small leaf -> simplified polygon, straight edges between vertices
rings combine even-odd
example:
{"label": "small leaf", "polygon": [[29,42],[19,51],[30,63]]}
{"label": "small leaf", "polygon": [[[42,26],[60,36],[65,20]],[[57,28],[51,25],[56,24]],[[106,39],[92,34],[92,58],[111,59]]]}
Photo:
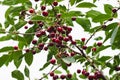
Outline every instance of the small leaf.
{"label": "small leaf", "polygon": [[66,57],[61,59],[63,60],[63,61],[68,64],[75,62],[75,59],[72,57]]}
{"label": "small leaf", "polygon": [[105,61],[110,59],[112,57],[108,56],[102,56],[102,57],[98,59],[98,61],[105,62]]}
{"label": "small leaf", "polygon": [[111,44],[112,45],[117,34],[119,27],[118,25],[114,30],[112,34],[110,42]]}
{"label": "small leaf", "polygon": [[48,62],[44,64],[43,67],[39,69],[40,71],[45,69],[45,68],[49,66],[50,63]]}
{"label": "small leaf", "polygon": [[12,77],[17,79],[18,80],[24,80],[24,76],[23,73],[22,73],[18,70],[14,70],[12,73]]}
{"label": "small leaf", "polygon": [[8,55],[4,55],[0,57],[0,67],[3,66],[9,57]]}
{"label": "small leaf", "polygon": [[33,54],[31,53],[26,53],[25,56],[25,62],[30,66],[32,64],[33,60]]}
{"label": "small leaf", "polygon": [[74,4],[76,0],[70,0],[71,7],[73,4],[74,6]]}
{"label": "small leaf", "polygon": [[34,16],[32,16],[31,19],[33,21],[40,21],[44,19],[42,16],[36,15]]}
{"label": "small leaf", "polygon": [[102,40],[104,38],[100,36],[98,37],[97,37],[93,40],[99,41],[97,40]]}
{"label": "small leaf", "polygon": [[106,13],[112,16],[112,10],[113,6],[109,4],[104,4],[104,9]]}
{"label": "small leaf", "polygon": [[24,72],[26,77],[30,78],[29,77],[29,69],[25,66]]}
{"label": "small leaf", "polygon": [[63,73],[59,70],[55,70],[54,73],[56,74],[60,74]]}
{"label": "small leaf", "polygon": [[97,6],[92,3],[88,2],[83,2],[79,4],[78,3],[77,7],[82,8],[86,8],[97,7]]}
{"label": "small leaf", "polygon": [[8,34],[8,35],[0,37],[0,41],[6,41],[11,39],[11,35]]}

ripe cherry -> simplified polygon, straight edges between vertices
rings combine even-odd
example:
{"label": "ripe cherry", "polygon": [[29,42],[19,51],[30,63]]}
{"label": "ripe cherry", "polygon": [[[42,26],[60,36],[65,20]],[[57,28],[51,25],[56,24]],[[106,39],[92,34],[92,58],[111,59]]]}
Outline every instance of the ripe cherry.
{"label": "ripe cherry", "polygon": [[35,0],[35,2],[38,2],[40,0]]}
{"label": "ripe cherry", "polygon": [[69,39],[70,38],[66,37],[63,39],[65,42],[69,41]]}
{"label": "ripe cherry", "polygon": [[42,36],[42,35],[39,31],[37,34],[36,32],[36,37],[38,37]]}
{"label": "ripe cherry", "polygon": [[57,18],[60,18],[61,16],[61,14],[57,14]]}
{"label": "ripe cherry", "polygon": [[71,41],[71,44],[76,45],[76,41]]}
{"label": "ripe cherry", "polygon": [[86,50],[87,48],[87,46],[85,45],[81,47],[83,48],[82,49]]}
{"label": "ripe cherry", "polygon": [[34,13],[35,12],[33,8],[31,8],[30,10],[29,8],[29,13]]}
{"label": "ripe cherry", "polygon": [[46,17],[47,15],[48,17],[48,12],[44,11],[43,10],[42,15]]}
{"label": "ripe cherry", "polygon": [[59,5],[58,4],[58,2],[54,1],[53,4],[55,6]]}
{"label": "ripe cherry", "polygon": [[68,79],[69,78],[72,78],[72,74],[68,73],[70,74],[67,74]]}
{"label": "ripe cherry", "polygon": [[56,62],[56,60],[55,59],[51,59],[50,62],[51,64],[55,64]]}
{"label": "ripe cherry", "polygon": [[44,50],[47,51],[48,49],[48,47],[44,47]]}
{"label": "ripe cherry", "polygon": [[76,17],[72,17],[72,19],[71,17],[72,21],[76,21]]}
{"label": "ripe cherry", "polygon": [[97,45],[97,46],[101,46],[102,44],[102,42],[98,42]]}
{"label": "ripe cherry", "polygon": [[54,76],[54,72],[50,72],[50,74],[49,72],[50,76]]}
{"label": "ripe cherry", "polygon": [[37,40],[32,40],[32,44],[36,44],[37,42]]}
{"label": "ripe cherry", "polygon": [[31,25],[33,24],[33,21],[32,22],[31,20],[27,22]]}
{"label": "ripe cherry", "polygon": [[24,26],[24,29],[28,29],[28,26]]}
{"label": "ripe cherry", "polygon": [[71,52],[70,55],[73,56],[76,54],[73,52]]}
{"label": "ripe cherry", "polygon": [[18,50],[18,46],[14,46],[14,48],[13,46],[14,50]]}
{"label": "ripe cherry", "polygon": [[53,80],[55,80],[59,78],[58,75],[54,75],[53,78]]}
{"label": "ripe cherry", "polygon": [[96,51],[96,47],[93,47],[92,50],[94,53]]}
{"label": "ripe cherry", "polygon": [[85,42],[86,39],[85,38],[81,38],[81,41],[84,42]]}
{"label": "ripe cherry", "polygon": [[81,73],[81,70],[79,69],[77,69],[77,73]]}
{"label": "ripe cherry", "polygon": [[117,9],[113,8],[112,11],[114,13],[118,12],[117,11]]}
{"label": "ripe cherry", "polygon": [[62,32],[63,30],[63,28],[62,27],[58,27],[57,30],[58,32]]}
{"label": "ripe cherry", "polygon": [[65,79],[66,77],[66,76],[62,74],[60,77],[61,79]]}
{"label": "ripe cherry", "polygon": [[41,6],[41,10],[44,11],[46,8],[46,6]]}

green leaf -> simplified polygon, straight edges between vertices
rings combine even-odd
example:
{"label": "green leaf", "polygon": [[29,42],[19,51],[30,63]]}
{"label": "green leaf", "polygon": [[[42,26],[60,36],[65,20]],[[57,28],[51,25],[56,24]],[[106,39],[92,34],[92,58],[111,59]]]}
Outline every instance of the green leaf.
{"label": "green leaf", "polygon": [[79,75],[80,78],[84,79],[88,78],[87,77],[83,75]]}
{"label": "green leaf", "polygon": [[68,64],[75,62],[75,59],[72,57],[66,57],[61,59],[63,60],[63,61]]}
{"label": "green leaf", "polygon": [[0,54],[2,52],[6,52],[13,51],[15,49],[11,46],[6,46],[8,47],[4,47],[0,49]]}
{"label": "green leaf", "polygon": [[39,69],[40,71],[45,69],[45,68],[49,66],[50,63],[48,62],[44,64],[43,67]]}
{"label": "green leaf", "polygon": [[84,0],[76,0],[76,3],[79,3],[80,2]]}
{"label": "green leaf", "polygon": [[99,41],[97,40],[102,40],[104,38],[100,36],[98,37],[97,37],[93,40]]}
{"label": "green leaf", "polygon": [[78,24],[82,26],[85,31],[89,31],[91,26],[91,24],[89,20],[90,19],[84,18],[77,18],[76,21]]}
{"label": "green leaf", "polygon": [[0,67],[3,66],[9,57],[8,55],[4,55],[0,57]]}
{"label": "green leaf", "polygon": [[76,73],[75,72],[72,76],[72,80],[78,80]]}
{"label": "green leaf", "polygon": [[74,4],[76,0],[70,0],[71,7],[73,4],[74,6]]}
{"label": "green leaf", "polygon": [[87,8],[98,7],[94,4],[89,2],[83,2],[79,4],[75,7],[83,8]]}
{"label": "green leaf", "polygon": [[31,20],[34,21],[39,21],[44,20],[44,17],[43,16],[35,15],[31,17]]}
{"label": "green leaf", "polygon": [[8,35],[0,37],[0,41],[6,41],[11,39],[11,35],[8,34]]}
{"label": "green leaf", "polygon": [[114,63],[113,64],[115,67],[119,65],[120,64],[119,60],[120,62],[120,58],[119,55],[115,55],[114,58]]}
{"label": "green leaf", "polygon": [[59,70],[55,70],[54,73],[56,74],[60,74],[63,73]]}
{"label": "green leaf", "polygon": [[25,56],[25,62],[30,66],[32,64],[33,60],[33,54],[31,53],[26,53]]}
{"label": "green leaf", "polygon": [[86,17],[91,17],[93,19],[97,16],[103,13],[100,12],[95,10],[91,10],[87,12],[86,13]]}
{"label": "green leaf", "polygon": [[23,73],[22,73],[18,70],[14,70],[12,73],[12,77],[17,79],[18,80],[24,80],[24,76]]}
{"label": "green leaf", "polygon": [[109,30],[113,29],[119,25],[117,24],[119,23],[116,22],[112,23],[108,25],[107,26],[105,29],[105,31],[109,31]]}
{"label": "green leaf", "polygon": [[100,23],[104,22],[104,21],[109,19],[110,17],[111,19],[111,16],[106,14],[101,14],[99,15],[95,17],[94,16],[93,22],[102,22]]}
{"label": "green leaf", "polygon": [[102,57],[97,60],[103,62],[104,62],[110,59],[112,57],[108,56],[102,56]]}
{"label": "green leaf", "polygon": [[114,41],[118,31],[119,27],[118,25],[114,30],[112,34],[110,42],[111,44],[112,45]]}
{"label": "green leaf", "polygon": [[111,15],[112,17],[112,10],[113,6],[109,4],[104,4],[104,10],[106,13],[107,14]]}
{"label": "green leaf", "polygon": [[28,68],[25,66],[24,72],[26,77],[30,78],[29,77],[29,73],[30,73]]}

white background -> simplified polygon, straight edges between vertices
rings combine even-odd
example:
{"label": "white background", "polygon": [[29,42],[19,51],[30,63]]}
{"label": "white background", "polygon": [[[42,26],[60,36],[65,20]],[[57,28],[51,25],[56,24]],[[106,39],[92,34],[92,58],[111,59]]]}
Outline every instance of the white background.
{"label": "white background", "polygon": [[[32,64],[29,68],[30,70],[30,74],[31,80],[39,79],[42,76],[40,75],[44,72],[40,72],[39,69],[46,61],[46,58],[47,52],[44,51],[39,54],[37,54],[34,56],[34,60]],[[16,69],[16,68],[13,63],[14,62],[10,63],[8,67],[4,66],[0,68],[0,80],[16,80],[11,77],[11,72]],[[84,33],[83,29],[78,25],[75,23],[74,22],[74,27],[72,33],[70,34],[72,34],[74,39],[79,39],[83,37],[88,38],[89,38],[90,34],[86,33]],[[118,5],[117,0],[98,0],[100,1],[96,2],[96,5],[99,7],[96,9],[104,13],[103,3],[104,4],[110,4],[114,6],[114,7],[118,7]],[[3,24],[5,20],[4,16],[5,12],[5,11],[7,8],[7,6],[0,5],[0,23],[2,23]],[[112,51],[110,48],[106,50],[101,53],[103,55],[113,55],[118,54],[119,50]],[[16,45],[16,42],[12,41],[6,41],[4,42],[0,42],[0,48],[7,45],[12,45],[12,46]],[[71,73],[74,73],[78,68],[82,69],[82,67],[79,63],[79,65],[77,64],[75,64],[70,67]],[[19,70],[23,72],[24,70],[25,65],[26,65],[24,61],[23,61],[19,69]],[[105,36],[103,35],[104,33],[105,32],[102,32],[98,33],[94,36],[102,35]],[[68,1],[69,0],[64,0],[64,2],[62,3],[60,4],[64,4],[65,3],[66,6]],[[44,70],[45,74],[46,73],[49,71],[49,67],[48,69]],[[95,40],[91,40],[89,44],[89,45],[95,42],[93,41]],[[80,9],[84,12],[86,12],[87,9]],[[70,8],[74,10],[75,9],[74,7]],[[118,19],[115,20],[119,22],[119,17]],[[97,24],[93,24],[94,27]],[[85,0],[88,1],[93,1],[91,0]],[[0,57],[2,54],[3,53],[0,53]],[[26,77],[25,80],[28,80]],[[109,44],[109,40],[108,43],[105,44]],[[109,71],[107,70],[106,70],[107,72]],[[35,2],[34,4],[36,4]],[[97,25],[99,25],[98,23]],[[1,37],[1,33],[0,35]]]}

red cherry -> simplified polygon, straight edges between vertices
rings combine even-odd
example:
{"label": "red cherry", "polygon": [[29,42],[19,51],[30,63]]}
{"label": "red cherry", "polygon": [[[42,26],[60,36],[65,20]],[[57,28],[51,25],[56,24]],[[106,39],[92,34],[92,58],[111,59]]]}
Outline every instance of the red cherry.
{"label": "red cherry", "polygon": [[88,78],[90,80],[94,80],[95,78],[94,77],[96,76],[92,75],[89,75]]}
{"label": "red cherry", "polygon": [[102,45],[102,42],[98,42],[97,45],[100,46]]}
{"label": "red cherry", "polygon": [[73,17],[71,18],[73,22],[74,21],[76,20],[76,17]]}
{"label": "red cherry", "polygon": [[70,62],[69,64],[67,64],[68,67],[72,65]]}
{"label": "red cherry", "polygon": [[32,54],[36,54],[36,51],[34,50],[32,50]]}
{"label": "red cherry", "polygon": [[35,0],[35,2],[38,2],[40,0]]}
{"label": "red cherry", "polygon": [[51,38],[55,37],[55,33],[53,32],[49,34],[50,39]]}
{"label": "red cherry", "polygon": [[55,64],[56,62],[56,60],[55,59],[51,59],[50,62],[51,64]]}
{"label": "red cherry", "polygon": [[25,49],[25,51],[27,54],[30,50],[29,49]]}
{"label": "red cherry", "polygon": [[66,37],[64,39],[65,42],[69,41],[69,39],[70,38]]}
{"label": "red cherry", "polygon": [[63,37],[61,36],[58,37],[59,40],[63,40]]}
{"label": "red cherry", "polygon": [[72,78],[72,74],[68,73],[70,74],[67,74],[68,79],[69,78]]}
{"label": "red cherry", "polygon": [[88,47],[84,45],[83,47],[82,45],[82,49],[86,50],[87,48]]}
{"label": "red cherry", "polygon": [[44,43],[39,43],[38,46],[39,49],[42,50],[44,46]]}
{"label": "red cherry", "polygon": [[46,6],[41,6],[41,10],[44,11],[46,8]]}
{"label": "red cherry", "polygon": [[76,45],[76,41],[71,41],[71,44]]}
{"label": "red cherry", "polygon": [[73,52],[71,52],[70,55],[73,56],[76,54]]}
{"label": "red cherry", "polygon": [[44,47],[44,50],[47,51],[48,49],[48,47]]}
{"label": "red cherry", "polygon": [[35,12],[33,8],[31,8],[30,10],[29,8],[29,13],[34,13]]}
{"label": "red cherry", "polygon": [[24,29],[28,29],[28,26],[24,26]]}
{"label": "red cherry", "polygon": [[92,50],[94,53],[96,51],[96,47],[93,47]]}
{"label": "red cherry", "polygon": [[58,32],[62,32],[63,30],[63,28],[62,27],[58,27],[57,30]]}
{"label": "red cherry", "polygon": [[47,15],[48,17],[48,12],[44,11],[43,10],[42,15],[46,17]]}
{"label": "red cherry", "polygon": [[33,25],[33,21],[30,20],[30,21],[27,22],[31,25],[32,23]]}
{"label": "red cherry", "polygon": [[50,72],[50,76],[54,76],[54,72]]}
{"label": "red cherry", "polygon": [[37,34],[36,32],[36,37],[38,37],[42,36],[42,35],[39,31]]}
{"label": "red cherry", "polygon": [[81,73],[81,70],[79,69],[77,69],[77,73]]}
{"label": "red cherry", "polygon": [[61,75],[60,77],[61,79],[65,79],[67,77],[65,75]]}
{"label": "red cherry", "polygon": [[41,32],[42,35],[45,35],[46,33],[43,29]]}
{"label": "red cherry", "polygon": [[72,36],[70,35],[68,35],[69,39],[72,40]]}
{"label": "red cherry", "polygon": [[18,46],[14,46],[14,48],[13,46],[14,50],[18,50]]}
{"label": "red cherry", "polygon": [[95,73],[96,78],[102,78],[103,76],[101,72],[98,71],[96,72]]}
{"label": "red cherry", "polygon": [[82,42],[85,42],[86,39],[85,38],[81,38]]}
{"label": "red cherry", "polygon": [[86,72],[86,70],[83,69],[82,72],[83,76]]}
{"label": "red cherry", "polygon": [[59,5],[58,4],[58,2],[54,1],[53,4],[55,6]]}
{"label": "red cherry", "polygon": [[42,21],[41,23],[40,21],[39,26],[42,27],[44,23]]}
{"label": "red cherry", "polygon": [[115,68],[116,71],[120,71],[120,67],[118,66],[116,67]]}
{"label": "red cherry", "polygon": [[32,40],[32,44],[36,44],[37,42],[37,40]]}
{"label": "red cherry", "polygon": [[113,8],[112,11],[114,13],[118,12],[117,11],[117,9]]}
{"label": "red cherry", "polygon": [[71,27],[67,27],[67,31],[70,32],[72,31],[72,28]]}
{"label": "red cherry", "polygon": [[84,76],[85,74],[85,76],[89,76],[89,72],[85,72]]}
{"label": "red cherry", "polygon": [[57,18],[60,18],[61,16],[61,14],[57,14]]}
{"label": "red cherry", "polygon": [[58,75],[54,75],[53,78],[53,80],[55,80],[59,78]]}

